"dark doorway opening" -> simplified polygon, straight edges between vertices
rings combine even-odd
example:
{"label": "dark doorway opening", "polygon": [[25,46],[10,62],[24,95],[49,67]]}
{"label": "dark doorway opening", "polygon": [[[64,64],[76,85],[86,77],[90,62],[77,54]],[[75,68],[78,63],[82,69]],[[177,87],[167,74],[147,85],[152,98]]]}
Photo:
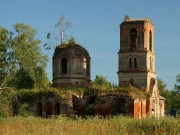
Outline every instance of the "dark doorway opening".
{"label": "dark doorway opening", "polygon": [[55,110],[55,115],[59,115],[60,113],[60,105],[57,101],[55,105],[56,112]]}
{"label": "dark doorway opening", "polygon": [[120,106],[119,111],[120,114],[125,114],[126,112],[126,106],[125,108],[126,100],[124,98],[120,98],[119,101],[119,108]]}
{"label": "dark doorway opening", "polygon": [[53,115],[53,110],[52,103],[48,102],[46,102],[46,115],[49,116]]}

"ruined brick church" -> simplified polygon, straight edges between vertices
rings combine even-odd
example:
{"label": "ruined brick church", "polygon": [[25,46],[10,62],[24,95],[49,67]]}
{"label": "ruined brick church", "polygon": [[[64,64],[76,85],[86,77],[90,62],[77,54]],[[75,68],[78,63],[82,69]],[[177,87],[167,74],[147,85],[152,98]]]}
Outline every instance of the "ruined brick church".
{"label": "ruined brick church", "polygon": [[[164,116],[164,107],[165,99],[159,95],[157,79],[156,80],[155,62],[154,39],[154,26],[151,20],[145,18],[143,19],[132,19],[124,20],[120,25],[120,48],[118,54],[119,59],[118,70],[119,86],[125,89],[129,86],[133,86],[140,89],[143,94],[146,95],[146,98],[139,97],[133,98],[130,96],[111,94],[96,94],[99,92],[95,92],[90,94],[84,94],[82,98],[72,94],[72,98],[65,99],[51,92],[51,91],[43,93],[44,92],[39,93],[40,97],[35,94],[31,100],[27,101],[25,97],[18,101],[27,103],[28,102],[30,106],[29,109],[32,112],[37,116],[46,117],[53,115],[65,114],[70,117],[73,114],[84,115],[88,107],[90,107],[94,114],[103,115],[103,116],[117,114],[129,115],[135,118],[143,118],[147,116],[157,117]],[[90,74],[91,76],[90,64],[91,66],[91,60],[90,56],[88,52],[85,48],[78,44],[74,42],[66,42],[56,47],[53,57],[53,86],[62,88],[72,86],[84,86],[86,87],[91,85]],[[102,103],[102,99],[107,99],[105,100]]]}
{"label": "ruined brick church", "polygon": [[[138,88],[144,90],[144,92],[149,94],[149,98],[145,99],[134,99],[133,108],[133,112],[130,112],[136,117],[145,117],[147,113],[152,116],[164,116],[164,98],[159,95],[156,76],[155,67],[155,62],[154,39],[154,27],[153,22],[146,18],[144,19],[133,19],[125,20],[121,23],[120,28],[120,49],[118,53],[119,59],[119,66],[118,70],[119,86],[123,87],[131,85]],[[89,54],[86,49],[79,45],[75,44],[75,47],[68,48],[68,46],[62,45],[58,46],[55,51],[53,58],[53,82],[54,86],[71,86],[69,85],[78,86],[87,86],[90,82],[90,58]]]}

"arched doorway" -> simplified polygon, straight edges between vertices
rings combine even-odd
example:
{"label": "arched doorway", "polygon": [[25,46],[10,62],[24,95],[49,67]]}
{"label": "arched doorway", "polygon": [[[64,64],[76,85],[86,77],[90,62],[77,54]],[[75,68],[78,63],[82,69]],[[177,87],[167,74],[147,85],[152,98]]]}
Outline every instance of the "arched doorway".
{"label": "arched doorway", "polygon": [[45,103],[46,111],[46,115],[49,116],[53,115],[53,107],[51,102],[47,102]]}
{"label": "arched doorway", "polygon": [[119,113],[121,114],[125,114],[126,112],[126,106],[125,108],[126,100],[124,98],[120,98],[119,101]]}

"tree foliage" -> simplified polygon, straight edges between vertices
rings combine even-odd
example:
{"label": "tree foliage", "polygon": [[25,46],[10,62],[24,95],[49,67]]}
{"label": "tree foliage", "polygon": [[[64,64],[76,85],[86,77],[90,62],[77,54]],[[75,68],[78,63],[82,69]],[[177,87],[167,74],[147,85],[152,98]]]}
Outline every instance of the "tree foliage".
{"label": "tree foliage", "polygon": [[0,88],[2,88],[4,86],[8,79],[9,78],[8,73],[13,71],[13,67],[14,68],[12,60],[13,56],[13,52],[11,48],[12,46],[11,47],[12,37],[12,32],[7,31],[6,29],[0,26]]}
{"label": "tree foliage", "polygon": [[106,76],[100,75],[96,75],[94,80],[92,84],[93,84],[92,87],[105,91],[109,91],[114,90],[120,88],[116,85],[118,84],[111,83],[111,82],[107,80]]}
{"label": "tree foliage", "polygon": [[108,82],[105,76],[101,75],[96,75],[96,76],[93,83],[95,83],[97,85],[102,85],[100,86],[105,85],[110,85],[110,82]]}
{"label": "tree foliage", "polygon": [[162,96],[166,99],[165,102],[165,109],[168,110],[172,109],[173,108],[180,109],[180,103],[179,105],[180,101],[180,96],[179,89],[180,91],[179,87],[180,89],[179,85],[180,81],[179,82],[180,78],[180,75],[178,75],[176,80],[177,84],[175,84],[174,89],[174,90],[169,91],[166,87],[166,83],[165,83],[160,79],[158,79],[158,87],[160,95]]}
{"label": "tree foliage", "polygon": [[13,86],[17,88],[18,89],[32,89],[34,86],[34,81],[29,72],[24,70],[23,68],[22,68],[18,70],[15,74],[12,80],[11,81],[11,86]]}
{"label": "tree foliage", "polygon": [[20,23],[16,23],[18,24],[14,25],[15,33],[15,37],[13,40],[13,47],[15,54],[15,61],[18,67],[18,68],[22,68],[26,70],[32,71],[34,68],[38,66],[45,67],[48,60],[47,56],[43,55],[42,53],[39,45],[41,42],[40,40],[36,39],[35,38],[37,31],[36,33],[36,29],[34,29],[30,26],[26,24]]}
{"label": "tree foliage", "polygon": [[[40,40],[35,38],[37,33],[36,29],[32,28],[30,25],[22,23],[17,23],[14,27],[14,33],[10,32],[4,28],[0,27],[0,60],[1,58],[0,67],[0,85],[2,90],[2,83],[4,86],[4,84],[18,88],[32,88],[34,85],[34,83],[39,84],[40,82],[47,81],[47,77],[41,77],[37,78],[37,72],[39,73],[38,76],[42,76],[46,76],[45,69],[48,58],[47,56],[42,54],[40,46],[39,46],[41,42]],[[40,69],[41,67],[41,75],[39,71],[36,71]],[[44,79],[43,81],[41,80]]]}
{"label": "tree foliage", "polygon": [[177,108],[180,109],[180,74],[176,76],[176,83],[174,87],[174,91],[173,89],[172,93],[173,105],[172,106],[173,108]]}

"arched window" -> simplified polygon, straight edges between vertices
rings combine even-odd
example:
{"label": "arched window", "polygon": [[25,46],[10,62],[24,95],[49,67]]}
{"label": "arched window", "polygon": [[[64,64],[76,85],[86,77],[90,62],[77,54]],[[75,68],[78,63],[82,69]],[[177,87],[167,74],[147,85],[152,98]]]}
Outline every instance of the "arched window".
{"label": "arched window", "polygon": [[134,58],[134,68],[137,68],[137,60],[138,59]]}
{"label": "arched window", "polygon": [[83,69],[86,70],[87,68],[86,58],[83,58]]}
{"label": "arched window", "polygon": [[152,51],[152,33],[150,29],[149,34],[149,50]]}
{"label": "arched window", "polygon": [[86,62],[87,66],[86,64],[87,68],[86,73],[88,75],[90,75],[90,59],[86,59]]}
{"label": "arched window", "polygon": [[136,48],[137,42],[137,30],[135,29],[131,29],[130,34],[130,47],[132,48]]}
{"label": "arched window", "polygon": [[62,72],[63,74],[67,74],[67,59],[64,57],[62,60],[61,67],[62,65]]}
{"label": "arched window", "polygon": [[129,68],[132,68],[132,60],[133,59],[129,58]]}

